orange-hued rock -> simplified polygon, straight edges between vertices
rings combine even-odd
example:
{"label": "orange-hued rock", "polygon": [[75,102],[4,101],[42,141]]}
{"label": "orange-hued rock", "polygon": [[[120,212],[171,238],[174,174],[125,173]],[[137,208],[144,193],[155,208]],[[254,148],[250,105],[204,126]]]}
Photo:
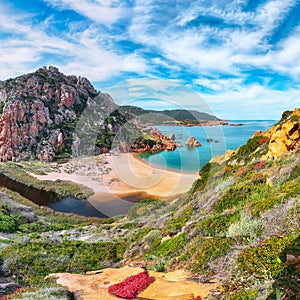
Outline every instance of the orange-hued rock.
{"label": "orange-hued rock", "polygon": [[281,123],[273,127],[263,135],[270,137],[269,150],[266,156],[267,158],[272,157],[276,158],[280,156],[288,151],[293,150],[300,145],[300,114],[299,109],[295,109],[291,114],[288,119]]}
{"label": "orange-hued rock", "polygon": [[57,283],[65,287],[74,294],[75,299],[86,300],[96,300],[100,299],[111,300],[121,299],[117,297],[108,293],[108,287],[113,284],[119,283],[128,277],[133,275],[137,275],[145,270],[141,268],[134,268],[125,266],[127,267],[118,269],[114,269],[110,268],[106,269],[96,272],[91,272],[87,275],[64,273],[51,274],[46,278],[56,278]]}
{"label": "orange-hued rock", "polygon": [[185,144],[188,146],[198,147],[202,145],[201,144],[195,137],[192,137],[188,138],[188,139]]}
{"label": "orange-hued rock", "polygon": [[224,155],[216,156],[215,156],[209,161],[212,163],[216,163],[221,164],[230,159],[236,152],[237,151],[231,150],[227,150]]}
{"label": "orange-hued rock", "polygon": [[[138,274],[144,271],[142,268],[125,266],[125,267],[117,269],[111,268],[89,273],[85,275],[64,273],[51,274],[46,278],[56,278],[57,283],[65,287],[74,294],[75,299],[89,300],[98,299],[108,300],[121,299],[108,293],[108,287],[113,284],[119,283],[129,276]],[[151,284],[141,293],[138,296],[142,298],[156,300],[192,300],[199,296],[204,297],[208,296],[211,291],[220,287],[220,283],[201,283],[188,279],[192,276],[187,270],[178,270],[177,271],[166,273],[149,271],[149,276],[154,277],[155,281]]]}

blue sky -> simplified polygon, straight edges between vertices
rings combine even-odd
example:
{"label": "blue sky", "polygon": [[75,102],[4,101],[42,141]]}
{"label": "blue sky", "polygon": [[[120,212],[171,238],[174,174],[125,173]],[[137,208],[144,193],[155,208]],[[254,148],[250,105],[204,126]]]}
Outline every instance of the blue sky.
{"label": "blue sky", "polygon": [[190,109],[206,110],[220,117],[228,119],[278,119],[283,111],[300,105],[300,0],[269,1],[259,0],[237,0],[229,1],[221,0],[201,1],[149,0],[124,1],[114,0],[0,0],[0,80],[30,72],[44,65],[56,65],[62,73],[86,76],[98,90],[110,93],[118,104],[138,104],[145,107],[163,108],[184,107]]}

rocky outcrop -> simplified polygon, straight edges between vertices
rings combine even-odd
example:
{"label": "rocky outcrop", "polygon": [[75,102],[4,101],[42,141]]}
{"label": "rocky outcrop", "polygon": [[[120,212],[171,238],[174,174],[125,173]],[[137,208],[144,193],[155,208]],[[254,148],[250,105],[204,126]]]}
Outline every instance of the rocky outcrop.
{"label": "rocky outcrop", "polygon": [[72,140],[72,130],[74,130],[78,117],[84,110],[89,103],[92,103],[96,96],[102,96],[104,106],[106,111],[111,111],[114,107],[113,101],[104,94],[98,93],[86,78],[74,76],[67,76],[59,72],[57,68],[50,66],[49,68],[43,67],[35,72],[2,82],[0,86],[0,104],[1,109],[0,128],[0,161],[6,161],[10,160],[14,161],[32,159],[39,159],[47,162],[52,161],[56,154],[66,151],[70,152]]}
{"label": "rocky outcrop", "polygon": [[299,146],[300,146],[300,113],[299,109],[295,109],[287,118],[286,120],[282,120],[279,124],[270,129],[265,135],[270,138],[269,145],[269,149],[267,157],[273,157],[275,158],[280,156],[288,151],[293,150]]}
{"label": "rocky outcrop", "polygon": [[135,140],[131,146],[130,151],[135,152],[159,152],[165,150],[169,151],[173,151],[175,150],[177,146],[175,141],[169,137],[168,137],[161,132],[156,128],[154,128],[149,131],[149,134],[145,134]]}
{"label": "rocky outcrop", "polygon": [[201,146],[201,144],[195,137],[192,137],[188,138],[188,139],[185,144],[187,145],[185,146],[197,147]]}
{"label": "rocky outcrop", "polygon": [[167,137],[171,140],[175,141],[175,134],[174,133],[170,133],[169,137]]}
{"label": "rocky outcrop", "polygon": [[[112,268],[91,272],[85,275],[64,273],[58,273],[47,276],[48,279],[55,278],[57,283],[65,287],[74,294],[74,299],[81,299],[85,300],[96,299],[107,299],[105,300],[121,299],[108,293],[108,287],[113,284],[119,283],[130,276],[134,276],[144,271],[144,269],[139,267],[132,267],[126,266],[117,270]],[[219,287],[221,285],[217,282],[201,283],[188,279],[192,276],[188,271],[182,270],[177,270],[177,271],[166,273],[149,271],[149,275],[155,279],[153,283],[144,291],[137,295],[142,299],[148,299],[159,300],[163,299],[168,300],[192,300],[197,298],[209,296],[209,292]]]}

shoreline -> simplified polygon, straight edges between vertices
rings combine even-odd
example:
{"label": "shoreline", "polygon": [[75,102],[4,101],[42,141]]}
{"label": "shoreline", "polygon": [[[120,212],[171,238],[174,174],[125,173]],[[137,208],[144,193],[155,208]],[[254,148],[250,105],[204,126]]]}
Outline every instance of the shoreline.
{"label": "shoreline", "polygon": [[[110,194],[112,197],[120,199],[136,195],[137,200],[143,192],[146,197],[151,198],[166,199],[171,201],[179,197],[189,191],[193,183],[198,178],[198,173],[190,173],[170,170],[151,165],[139,158],[137,153],[126,153],[114,155],[103,154],[96,157],[84,158],[77,160],[74,159],[67,163],[61,166],[60,172],[50,172],[46,175],[42,175],[30,174],[40,180],[49,180],[53,181],[60,180],[67,180],[84,185],[92,189],[95,193],[87,199],[92,201],[107,202],[103,196]],[[73,172],[68,172],[69,169],[76,170]],[[132,199],[130,202],[139,202]]]}
{"label": "shoreline", "polygon": [[[142,163],[155,169],[163,170],[167,172],[174,173],[178,173],[188,175],[198,175],[199,171],[195,172],[183,171],[178,170],[180,169],[174,169],[168,168],[164,169],[164,168],[151,163],[146,161],[139,157],[139,154],[146,154],[142,152],[138,153],[134,152],[135,153],[130,153],[135,159],[140,161]],[[165,151],[164,149],[163,151]],[[157,153],[159,153],[158,151]]]}

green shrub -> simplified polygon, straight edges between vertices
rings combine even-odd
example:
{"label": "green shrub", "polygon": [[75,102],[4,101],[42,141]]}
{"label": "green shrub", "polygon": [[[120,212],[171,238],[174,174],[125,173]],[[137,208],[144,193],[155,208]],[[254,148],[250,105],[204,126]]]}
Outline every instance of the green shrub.
{"label": "green shrub", "polygon": [[299,180],[298,181],[296,177],[296,179],[289,181],[286,182],[280,186],[280,192],[282,195],[284,199],[289,199],[292,197],[299,197],[300,193],[300,189]]}
{"label": "green shrub", "polygon": [[174,217],[174,216],[167,221],[166,226],[167,229],[178,232],[186,223],[188,221],[189,221],[193,211],[193,209],[192,205],[191,205],[186,206],[186,207],[181,215],[177,217]]}
{"label": "green shrub", "polygon": [[214,210],[219,213],[223,212],[225,209],[229,209],[240,205],[246,203],[247,199],[247,197],[251,192],[251,188],[253,187],[249,184],[246,184],[242,185],[237,185],[233,186],[226,190],[226,191],[219,200],[214,207]]}
{"label": "green shrub", "polygon": [[26,221],[24,217],[17,212],[11,212],[7,205],[2,203],[2,205],[0,202],[0,232],[8,233],[12,233],[17,231],[20,224],[24,223]]}
{"label": "green shrub", "polygon": [[153,227],[141,227],[143,228],[138,228],[133,231],[131,236],[130,239],[129,244],[136,243],[146,236],[147,234],[156,229]]}
{"label": "green shrub", "polygon": [[208,181],[211,174],[212,169],[218,167],[216,166],[220,166],[216,163],[212,163],[208,162],[203,166],[199,172],[199,178],[194,182],[192,187],[189,193],[193,194],[194,193],[198,191],[200,191],[204,189]]}
{"label": "green shrub", "polygon": [[277,195],[277,197],[274,195],[269,195],[271,196],[258,200],[260,201],[251,201],[248,206],[248,207],[250,211],[253,216],[258,217],[263,213],[271,209],[276,205],[282,203],[282,201]]}
{"label": "green shrub", "polygon": [[152,213],[153,213],[153,211],[161,208],[166,206],[167,205],[165,201],[161,200],[149,199],[145,199],[136,204],[135,204],[129,209],[127,214],[130,219],[133,219],[142,216],[148,215]]}
{"label": "green shrub", "polygon": [[185,255],[185,258],[190,256],[190,261],[189,268],[195,273],[200,273],[205,271],[209,271],[208,263],[217,258],[222,256],[226,254],[227,252],[235,242],[235,240],[231,238],[214,237],[209,239],[200,239],[200,241],[195,243],[191,248],[189,254]]}
{"label": "green shrub", "polygon": [[69,224],[55,224],[45,225],[38,223],[24,223],[26,224],[22,224],[18,227],[18,231],[20,231],[24,233],[39,233],[51,231],[58,231],[70,229],[75,227]]}
{"label": "green shrub", "polygon": [[246,290],[238,291],[234,293],[231,295],[225,297],[226,300],[254,300],[258,294],[258,290],[256,289],[249,289],[251,290]]}
{"label": "green shrub", "polygon": [[260,141],[267,138],[268,137],[262,136],[255,136],[257,137],[250,138],[245,145],[244,145],[240,147],[238,152],[232,157],[237,159],[239,161],[249,162],[251,160],[253,152],[260,146]]}
{"label": "green shrub", "polygon": [[51,273],[62,272],[67,272],[82,273],[91,270],[95,270],[110,266],[122,259],[125,248],[124,243],[103,242],[95,243],[86,243],[79,241],[71,241],[53,242],[33,241],[21,244],[18,243],[10,245],[1,252],[1,258],[3,262],[3,268],[8,271],[17,276],[18,280],[24,284],[35,284],[43,282],[45,276]]}
{"label": "green shrub", "polygon": [[22,289],[18,290],[11,295],[10,294],[8,299],[12,300],[16,299],[29,300],[62,300],[69,300],[73,299],[72,294],[66,290],[66,289],[61,286],[53,284],[49,285],[41,285],[43,286],[27,289]]}
{"label": "green shrub", "polygon": [[18,224],[15,219],[11,216],[3,213],[4,212],[0,212],[0,232],[8,233],[12,233],[17,231],[18,225]]}
{"label": "green shrub", "polygon": [[188,240],[185,234],[180,234],[180,235],[160,243],[154,247],[152,247],[147,251],[146,256],[165,257],[173,257],[179,254],[186,245],[188,241]]}
{"label": "green shrub", "polygon": [[240,219],[235,222],[235,223],[231,224],[229,228],[228,229],[227,236],[230,237],[242,236],[247,237],[254,237],[258,236],[261,230],[262,221],[263,220],[254,218],[250,215],[246,213],[242,213]]}
{"label": "green shrub", "polygon": [[300,164],[296,165],[291,174],[289,178],[287,179],[290,180],[296,179],[300,177]]}
{"label": "green shrub", "polygon": [[239,219],[239,212],[235,212],[237,213],[229,214],[224,214],[216,215],[212,217],[208,218],[206,218],[198,223],[196,227],[197,233],[198,233],[203,236],[214,236],[221,233],[224,233],[232,223]]}
{"label": "green shrub", "polygon": [[296,237],[294,236],[288,236],[283,238],[272,237],[266,240],[262,246],[248,248],[241,252],[238,258],[238,266],[239,270],[243,271],[243,275],[253,276],[263,278],[275,278],[283,271],[285,267],[284,260],[285,260],[284,253],[284,249],[290,245]]}
{"label": "green shrub", "polygon": [[299,269],[300,271],[300,235],[298,234],[296,239],[293,239],[284,250],[282,257],[287,254],[291,254],[295,256],[295,259],[291,260],[286,260],[284,264],[284,268],[273,284],[273,292],[269,295],[268,300],[275,299],[276,290],[282,295],[282,299],[300,299],[300,287],[299,283],[300,275]]}

